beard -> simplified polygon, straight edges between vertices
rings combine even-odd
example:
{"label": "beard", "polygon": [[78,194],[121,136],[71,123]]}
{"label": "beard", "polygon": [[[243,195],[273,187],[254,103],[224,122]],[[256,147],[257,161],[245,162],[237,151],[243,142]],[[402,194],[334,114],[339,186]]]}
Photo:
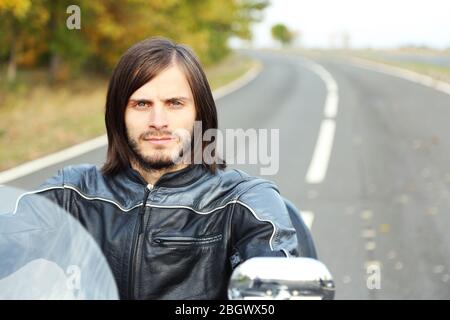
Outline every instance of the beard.
{"label": "beard", "polygon": [[[138,139],[133,138],[128,132],[127,134],[128,142],[131,148],[133,159],[140,168],[146,171],[157,171],[170,169],[176,167],[182,160],[185,154],[185,150],[189,150],[191,146],[191,135],[183,134],[176,135],[166,132],[156,133],[153,131],[147,131],[139,136]],[[164,136],[176,136],[181,143],[177,143],[171,150],[166,150],[166,148],[156,148],[148,155],[144,154],[139,145],[138,141],[141,141],[150,136]]]}

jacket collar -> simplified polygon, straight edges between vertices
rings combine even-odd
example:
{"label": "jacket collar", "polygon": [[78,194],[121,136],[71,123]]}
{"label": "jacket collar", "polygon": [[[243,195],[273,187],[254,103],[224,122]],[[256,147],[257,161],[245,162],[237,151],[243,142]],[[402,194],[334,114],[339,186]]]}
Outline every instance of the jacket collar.
{"label": "jacket collar", "polygon": [[[160,187],[167,187],[171,188],[178,187],[182,187],[193,183],[198,180],[205,175],[210,174],[209,170],[203,165],[199,164],[194,164],[186,167],[182,169],[176,171],[170,172],[164,174],[156,181],[155,186]],[[125,170],[126,177],[132,180],[137,183],[146,185],[148,184],[139,172],[130,167]]]}

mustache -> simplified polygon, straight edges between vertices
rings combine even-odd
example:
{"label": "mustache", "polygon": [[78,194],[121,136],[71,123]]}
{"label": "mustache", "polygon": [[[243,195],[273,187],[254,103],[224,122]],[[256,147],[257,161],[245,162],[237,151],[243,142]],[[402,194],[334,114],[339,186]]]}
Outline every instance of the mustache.
{"label": "mustache", "polygon": [[161,137],[165,136],[176,137],[172,132],[168,131],[160,131],[150,130],[145,132],[140,135],[140,139],[148,139],[151,137]]}
{"label": "mustache", "polygon": [[169,130],[157,130],[151,129],[146,131],[139,135],[139,139],[144,140],[148,140],[149,138],[168,137],[169,137],[181,140],[190,140],[192,139],[193,129],[191,130],[184,129],[178,128],[180,129],[175,129],[171,131]]}

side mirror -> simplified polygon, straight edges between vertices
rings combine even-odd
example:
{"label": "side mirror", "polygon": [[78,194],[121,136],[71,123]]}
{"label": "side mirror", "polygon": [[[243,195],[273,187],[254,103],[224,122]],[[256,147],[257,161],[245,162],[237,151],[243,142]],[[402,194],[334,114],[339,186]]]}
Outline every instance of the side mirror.
{"label": "side mirror", "polygon": [[255,257],[244,262],[235,269],[232,274],[228,290],[228,298],[232,300],[248,299],[267,300],[334,300],[335,288],[334,282],[330,273],[324,264],[317,260],[309,258],[290,258],[268,257]]}

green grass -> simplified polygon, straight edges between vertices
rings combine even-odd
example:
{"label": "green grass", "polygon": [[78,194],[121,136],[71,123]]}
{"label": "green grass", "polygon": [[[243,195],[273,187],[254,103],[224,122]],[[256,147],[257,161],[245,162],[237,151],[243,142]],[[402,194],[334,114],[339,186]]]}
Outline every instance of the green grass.
{"label": "green grass", "polygon": [[238,54],[230,55],[221,63],[206,69],[206,73],[209,80],[211,86],[213,90],[223,86],[229,83],[238,78],[244,74],[254,66],[256,62],[248,57]]}
{"label": "green grass", "polygon": [[[0,171],[16,166],[22,163],[51,153],[98,136],[105,134],[104,121],[104,108],[108,79],[91,76],[79,76],[64,85],[58,85],[50,86],[45,72],[41,71],[19,72],[15,84],[6,84],[0,77]],[[213,90],[220,87],[244,74],[254,65],[254,61],[237,54],[232,54],[219,64],[209,67],[205,71]],[[4,70],[0,70],[0,74],[5,75]]]}

